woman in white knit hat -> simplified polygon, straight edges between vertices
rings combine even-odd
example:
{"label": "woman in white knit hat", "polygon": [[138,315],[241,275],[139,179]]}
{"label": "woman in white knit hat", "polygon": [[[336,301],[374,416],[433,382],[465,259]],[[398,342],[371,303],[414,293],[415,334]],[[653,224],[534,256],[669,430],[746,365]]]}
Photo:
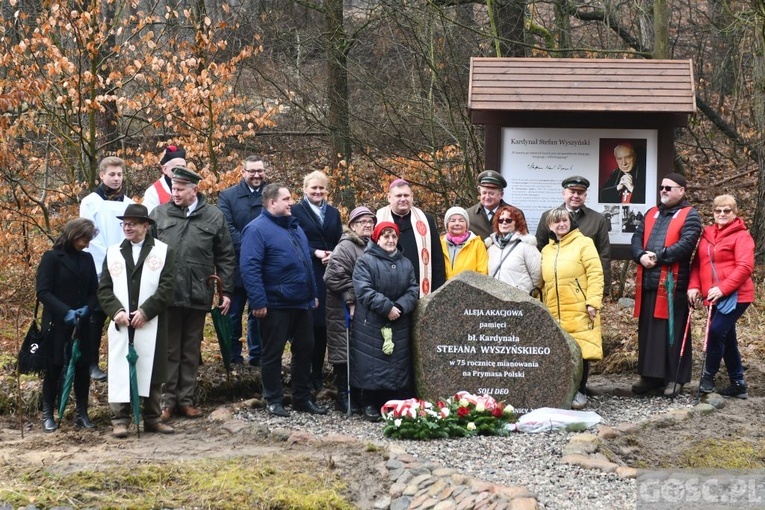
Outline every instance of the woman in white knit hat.
{"label": "woman in white knit hat", "polygon": [[488,274],[488,257],[484,241],[469,230],[469,218],[466,210],[460,207],[452,207],[445,213],[444,220],[446,234],[441,238],[442,248],[446,269],[446,276],[447,280],[465,270],[471,270],[483,274]]}

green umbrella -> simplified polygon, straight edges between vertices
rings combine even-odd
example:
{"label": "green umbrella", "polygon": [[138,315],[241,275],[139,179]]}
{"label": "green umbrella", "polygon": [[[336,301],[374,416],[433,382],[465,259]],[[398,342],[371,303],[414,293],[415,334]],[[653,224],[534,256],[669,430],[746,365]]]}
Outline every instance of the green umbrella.
{"label": "green umbrella", "polygon": [[667,272],[667,276],[665,282],[667,292],[668,308],[668,335],[669,345],[673,347],[674,341],[674,295],[675,283],[672,271],[670,267]]}
{"label": "green umbrella", "polygon": [[62,420],[71,391],[75,372],[75,367],[81,356],[79,344],[79,320],[78,323],[73,330],[72,337],[73,341],[68,363],[65,371],[61,390],[58,417],[59,422]]}
{"label": "green umbrella", "polygon": [[233,328],[229,317],[223,313],[219,307],[223,302],[223,298],[222,281],[218,275],[212,275],[207,278],[208,285],[211,280],[215,282],[218,295],[218,305],[212,307],[211,314],[213,323],[217,337],[224,366],[228,377],[231,370],[231,362],[230,357]]}
{"label": "green umbrella", "polygon": [[140,431],[139,426],[141,413],[140,412],[140,397],[138,387],[138,383],[136,367],[138,356],[134,346],[134,337],[135,329],[132,327],[128,327],[129,343],[126,358],[129,364],[130,399],[132,404],[134,421],[139,438],[140,436]]}

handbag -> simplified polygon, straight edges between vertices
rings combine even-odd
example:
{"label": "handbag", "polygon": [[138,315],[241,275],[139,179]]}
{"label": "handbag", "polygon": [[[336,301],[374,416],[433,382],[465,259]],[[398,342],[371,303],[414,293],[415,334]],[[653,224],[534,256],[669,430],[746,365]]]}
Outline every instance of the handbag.
{"label": "handbag", "polygon": [[[725,296],[718,299],[715,305],[717,312],[727,315],[735,310],[737,306],[737,302],[738,290],[737,290],[727,296]],[[719,284],[719,278],[712,258],[710,246],[707,246],[708,250],[708,254],[714,278],[718,286]]]}
{"label": "handbag", "polygon": [[723,297],[718,300],[716,304],[716,310],[723,314],[728,314],[735,310],[737,305],[737,297],[738,291],[736,290],[732,294]]}
{"label": "handbag", "polygon": [[31,374],[29,373],[43,374],[47,368],[47,352],[49,349],[45,339],[47,334],[52,328],[48,328],[45,332],[41,330],[38,324],[37,318],[37,314],[40,304],[38,299],[35,306],[34,316],[20,349],[18,356],[18,371],[22,374]]}

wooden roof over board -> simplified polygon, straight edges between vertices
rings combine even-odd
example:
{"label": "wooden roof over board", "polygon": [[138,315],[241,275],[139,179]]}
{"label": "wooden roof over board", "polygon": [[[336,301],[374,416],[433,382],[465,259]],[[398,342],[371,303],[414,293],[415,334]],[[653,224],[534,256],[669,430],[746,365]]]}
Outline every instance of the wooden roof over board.
{"label": "wooden roof over board", "polygon": [[693,114],[696,108],[692,65],[690,60],[585,59],[515,58],[483,58],[473,57],[471,61],[468,107],[471,112],[597,112],[601,113],[620,112],[634,112],[652,114]]}

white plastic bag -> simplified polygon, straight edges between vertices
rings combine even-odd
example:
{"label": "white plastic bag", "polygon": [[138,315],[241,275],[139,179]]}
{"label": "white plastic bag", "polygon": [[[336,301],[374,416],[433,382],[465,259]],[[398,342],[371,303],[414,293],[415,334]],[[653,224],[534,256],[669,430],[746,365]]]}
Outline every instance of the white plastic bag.
{"label": "white plastic bag", "polygon": [[516,428],[519,432],[534,433],[544,432],[556,430],[579,431],[585,430],[596,425],[602,421],[602,417],[595,412],[579,411],[544,407],[546,408],[539,408],[521,416],[516,424]]}

